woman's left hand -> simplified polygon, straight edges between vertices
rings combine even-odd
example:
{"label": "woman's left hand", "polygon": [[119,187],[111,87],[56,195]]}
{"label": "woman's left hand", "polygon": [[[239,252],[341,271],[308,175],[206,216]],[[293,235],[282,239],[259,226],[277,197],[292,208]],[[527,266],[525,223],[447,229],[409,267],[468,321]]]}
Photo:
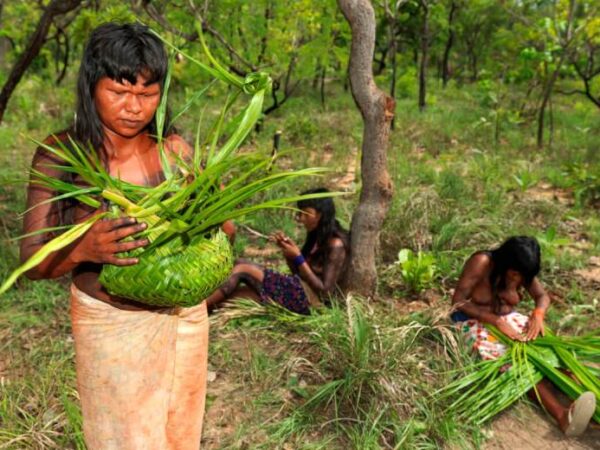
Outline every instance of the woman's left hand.
{"label": "woman's left hand", "polygon": [[527,326],[527,331],[525,337],[525,341],[533,340],[538,337],[539,334],[544,335],[544,314],[542,310],[535,309],[530,316]]}

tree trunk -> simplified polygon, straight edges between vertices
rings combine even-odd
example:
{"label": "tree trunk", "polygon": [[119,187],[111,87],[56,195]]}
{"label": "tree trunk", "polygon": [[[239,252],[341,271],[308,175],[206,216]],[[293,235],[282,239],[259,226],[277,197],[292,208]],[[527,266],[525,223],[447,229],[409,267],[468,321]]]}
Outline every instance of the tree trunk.
{"label": "tree trunk", "polygon": [[[397,40],[396,36],[397,22],[397,11],[396,6],[393,6],[394,10],[393,12],[389,9],[386,2],[386,8],[389,24],[389,35],[388,37],[389,41],[390,61],[392,69],[390,84],[390,97],[395,100],[395,96],[397,77]],[[395,121],[392,116],[391,125],[391,129],[393,130],[395,126]]]}
{"label": "tree trunk", "polygon": [[448,25],[449,29],[448,38],[445,47],[443,56],[442,69],[442,74],[443,88],[445,88],[448,82],[450,75],[449,60],[451,51],[454,41],[454,34],[455,36],[453,25],[454,16],[457,8],[455,1],[453,0],[451,3],[448,18]]}
{"label": "tree trunk", "polygon": [[543,142],[545,122],[545,114],[546,108],[551,98],[553,87],[557,78],[563,62],[564,58],[561,57],[555,69],[547,80],[543,93],[542,97],[542,101],[539,108],[538,115],[537,143],[538,148],[543,148]]}
{"label": "tree trunk", "polygon": [[266,53],[268,42],[269,24],[273,17],[272,10],[272,6],[270,1],[268,1],[265,7],[264,15],[265,25],[265,31],[264,35],[261,40],[260,52],[257,61],[257,66],[260,66],[264,62],[264,58]]}
{"label": "tree trunk", "polygon": [[471,73],[470,81],[473,83],[477,81],[478,79],[478,71],[477,56],[473,47],[470,51],[469,53],[469,57]]}
{"label": "tree trunk", "polygon": [[32,35],[23,54],[19,57],[7,79],[0,93],[0,123],[2,120],[10,97],[25,72],[33,60],[39,53],[44,43],[50,27],[55,16],[65,14],[77,8],[82,2],[82,0],[53,0],[45,9],[38,23],[35,31]]}
{"label": "tree trunk", "polygon": [[321,70],[320,85],[320,92],[321,106],[325,108],[325,85],[326,69],[328,68],[324,64]]}
{"label": "tree trunk", "polygon": [[426,82],[428,58],[429,36],[429,6],[427,1],[423,0],[420,2],[423,9],[423,26],[421,40],[421,57],[419,73],[419,98],[418,105],[421,112],[426,108]]}
{"label": "tree trunk", "polygon": [[392,196],[393,186],[387,171],[387,151],[390,129],[390,121],[393,115],[394,101],[376,86],[373,76],[373,59],[375,40],[375,17],[373,8],[369,0],[338,0],[338,4],[351,28],[352,38],[349,69],[350,86],[354,100],[361,113],[364,123],[361,164],[361,173],[362,187],[358,206],[352,217],[351,232],[351,258],[344,282],[345,289],[367,296],[374,296],[377,285],[376,259],[381,228]]}
{"label": "tree trunk", "polygon": [[563,51],[551,75],[546,79],[546,83],[543,90],[542,100],[539,109],[538,113],[537,148],[543,148],[544,127],[545,111],[551,97],[554,85],[564,62],[570,54],[570,46],[572,42],[573,23],[574,13],[576,6],[576,0],[571,0],[570,3],[566,34],[566,38],[562,46],[563,47]]}
{"label": "tree trunk", "polygon": [[[10,48],[11,42],[7,37],[0,37],[0,69],[4,69],[7,65],[6,56],[8,53]],[[4,4],[4,0],[0,0],[0,30],[2,27],[2,16]]]}

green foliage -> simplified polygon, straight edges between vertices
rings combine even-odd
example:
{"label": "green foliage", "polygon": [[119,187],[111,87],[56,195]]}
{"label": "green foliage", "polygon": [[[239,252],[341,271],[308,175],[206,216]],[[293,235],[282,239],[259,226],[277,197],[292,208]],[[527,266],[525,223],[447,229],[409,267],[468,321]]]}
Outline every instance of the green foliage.
{"label": "green foliage", "polygon": [[591,204],[592,205],[597,204],[600,200],[600,178],[597,165],[595,166],[590,166],[586,164],[579,164],[575,163],[568,166],[567,171],[568,178],[571,182],[574,193],[576,204],[581,207]]}
{"label": "green foliage", "polygon": [[[399,14],[396,124],[387,156],[395,193],[381,238],[382,263],[395,269],[394,284],[385,270],[379,274],[392,289],[382,291],[374,303],[359,303],[363,320],[340,307],[308,317],[273,312],[253,303],[256,315],[211,328],[210,368],[218,377],[210,384],[204,438],[219,448],[418,448],[479,448],[491,437],[501,445],[502,436],[485,426],[471,426],[435,408],[428,394],[453,380],[440,329],[418,333],[404,327],[413,320],[429,328],[434,310],[403,316],[409,298],[399,265],[393,265],[401,248],[415,248],[436,256],[432,287],[439,293],[453,288],[466,258],[475,251],[493,247],[512,234],[533,234],[542,242],[543,282],[558,300],[548,312],[548,322],[563,333],[580,335],[598,327],[598,297],[594,282],[578,274],[600,250],[600,222],[597,211],[599,110],[583,96],[552,95],[553,146],[541,151],[534,147],[534,122],[544,79],[562,53],[551,41],[553,24],[538,19],[553,16],[551,3],[475,1],[461,3],[454,20],[455,40],[450,56],[451,81],[444,90],[437,78],[448,33],[448,2],[435,2],[430,18],[429,88],[437,103],[422,113],[416,107],[422,12],[416,2],[406,2]],[[274,74],[283,87],[293,57],[297,58],[289,79],[294,95],[278,110],[264,119],[261,133],[252,132],[244,150],[270,151],[274,130],[283,129],[282,147],[287,153],[274,163],[279,170],[325,164],[333,170],[330,176],[308,183],[299,180],[263,194],[261,202],[291,195],[319,183],[335,189],[348,179],[348,169],[360,160],[361,118],[345,85],[350,41],[349,28],[333,2],[291,2],[223,0],[200,10],[203,16],[244,59]],[[0,390],[0,447],[17,438],[18,448],[81,448],[80,410],[76,399],[65,285],[60,282],[23,280],[0,301],[0,359],[2,367]],[[0,237],[0,279],[18,262],[17,242],[7,240],[21,233],[18,215],[24,208],[24,190],[4,182],[25,177],[33,147],[22,135],[42,138],[72,122],[77,63],[90,30],[103,20],[134,17],[125,3],[107,0],[99,10],[85,7],[67,28],[72,51],[66,77],[56,88],[58,45],[50,39],[15,91],[0,131]],[[5,80],[11,65],[25,45],[41,12],[36,2],[4,2],[0,33],[13,41],[0,65],[0,80]],[[175,63],[170,101],[174,112],[183,108],[195,95],[197,84],[208,80],[204,72],[186,60]],[[194,142],[198,115],[218,116],[227,95],[226,88],[215,85],[206,95],[191,102],[189,118],[183,115],[176,124],[188,142]],[[389,87],[391,68],[387,23],[380,2],[374,2],[378,23],[375,62],[379,87]],[[270,212],[243,219],[262,234],[281,228],[301,242],[305,234],[298,231],[290,213]],[[175,28],[189,34],[195,19],[188,0],[152,3]],[[235,254],[285,271],[278,254],[261,258],[245,252],[250,247],[269,250],[268,244],[239,227]],[[207,44],[218,58],[246,72],[250,71],[214,35],[206,34]],[[555,91],[582,90],[584,85],[568,62],[560,72]],[[581,1],[577,19],[591,18],[582,30],[588,42],[597,45],[592,1]],[[349,197],[337,202],[338,214],[348,224],[357,198]],[[590,59],[580,35],[571,53],[583,68]],[[185,52],[196,53],[200,44],[173,37]],[[321,105],[319,73],[325,65],[325,105]],[[309,410],[302,406],[319,392],[325,395]],[[563,33],[564,9],[557,9],[557,31]],[[357,324],[361,339],[350,338],[350,322]],[[138,19],[160,29],[142,10]],[[201,126],[201,139],[209,133],[209,119]],[[591,79],[592,93],[598,93],[600,79]],[[514,421],[514,412],[508,412],[503,420]],[[455,364],[463,367],[467,361],[460,356]],[[269,4],[273,6],[269,19],[264,15]]]}
{"label": "green foliage", "polygon": [[398,253],[398,257],[394,267],[394,273],[400,274],[405,285],[413,292],[418,293],[431,286],[436,273],[436,260],[433,254],[420,251],[416,253],[409,249],[403,249]]}
{"label": "green foliage", "polygon": [[[600,380],[586,365],[595,360],[600,350],[600,340],[596,332],[580,338],[556,337],[547,328],[546,335],[528,343],[513,341],[488,324],[490,333],[509,348],[507,352],[497,359],[478,361],[458,370],[460,378],[439,390],[435,395],[437,401],[449,400],[448,412],[459,420],[480,425],[493,418],[532,389],[544,377],[550,380],[571,399],[575,400],[585,391],[592,391],[596,396],[600,396]],[[600,404],[594,415],[594,419],[600,422]],[[565,372],[572,374],[578,382],[570,378]],[[508,371],[502,369],[509,364]]]}
{"label": "green foliage", "polygon": [[534,187],[539,181],[535,174],[529,170],[526,169],[517,174],[513,175],[515,181],[520,190],[524,192],[530,188]]}

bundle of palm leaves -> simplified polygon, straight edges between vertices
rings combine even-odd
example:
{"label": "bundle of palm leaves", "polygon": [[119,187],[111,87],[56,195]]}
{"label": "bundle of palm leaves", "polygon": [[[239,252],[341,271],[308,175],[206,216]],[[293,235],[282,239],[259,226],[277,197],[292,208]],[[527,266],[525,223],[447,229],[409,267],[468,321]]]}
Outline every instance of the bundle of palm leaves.
{"label": "bundle of palm leaves", "polygon": [[[99,280],[111,294],[154,305],[171,306],[189,306],[199,303],[229,276],[233,262],[232,249],[220,226],[224,221],[245,217],[262,209],[283,207],[302,198],[327,196],[332,194],[316,194],[272,199],[253,204],[248,203],[251,199],[297,177],[314,175],[324,170],[317,168],[278,172],[273,170],[271,157],[247,152],[239,155],[236,151],[260,118],[264,96],[272,82],[266,73],[252,73],[243,79],[225,70],[212,55],[201,38],[204,54],[210,64],[205,64],[164,42],[212,77],[211,83],[194,94],[176,118],[186,111],[217,81],[228,83],[231,94],[203,140],[200,136],[200,124],[196,136],[193,159],[188,162],[175,155],[175,170],[164,149],[162,132],[171,124],[166,124],[167,95],[172,73],[167,73],[161,101],[156,113],[157,137],[165,178],[163,183],[155,187],[138,186],[110,176],[95,150],[86,151],[74,140],[52,146],[36,142],[64,163],[53,167],[77,175],[84,183],[75,185],[50,177],[39,171],[32,171],[34,181],[58,193],[51,201],[75,199],[94,208],[100,208],[107,200],[111,206],[109,210],[93,216],[84,222],[70,226],[40,249],[8,278],[0,288],[0,294],[6,291],[21,274],[41,263],[51,253],[65,247],[83,235],[97,221],[107,217],[129,216],[147,224],[147,229],[141,234],[151,241],[147,247],[129,252],[140,260],[133,266],[104,265]],[[251,96],[247,105],[226,123],[226,117],[237,98],[244,95]],[[57,229],[35,231],[42,234]]]}
{"label": "bundle of palm leaves", "polygon": [[[595,367],[600,361],[600,329],[587,335],[578,337],[563,337],[557,336],[547,329],[545,335],[526,343],[515,341],[507,337],[492,326],[486,324],[487,328],[496,338],[507,346],[509,350],[498,359],[479,361],[459,370],[459,378],[441,389],[434,394],[436,401],[449,401],[446,412],[466,423],[481,424],[489,420],[508,407],[533,388],[544,378],[548,379],[570,398],[574,400],[586,391],[591,391],[600,400],[600,371]],[[593,419],[600,424],[600,402],[598,402]]]}

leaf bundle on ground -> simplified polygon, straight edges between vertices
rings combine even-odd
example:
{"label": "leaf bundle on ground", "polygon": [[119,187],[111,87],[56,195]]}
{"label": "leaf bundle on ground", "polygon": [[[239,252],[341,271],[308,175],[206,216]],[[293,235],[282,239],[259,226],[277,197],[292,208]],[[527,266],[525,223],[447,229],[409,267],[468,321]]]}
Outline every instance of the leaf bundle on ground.
{"label": "leaf bundle on ground", "polygon": [[478,361],[456,371],[457,379],[435,393],[435,401],[446,403],[445,409],[447,413],[466,423],[478,425],[483,424],[507,408],[536,386],[543,378],[547,378],[571,399],[575,401],[583,392],[590,391],[594,393],[598,401],[593,419],[600,424],[600,378],[591,363],[595,362],[600,354],[600,330],[581,337],[566,337],[556,336],[547,329],[545,335],[527,343],[511,340],[491,325],[485,324],[491,334],[508,347],[507,352],[498,359]]}

